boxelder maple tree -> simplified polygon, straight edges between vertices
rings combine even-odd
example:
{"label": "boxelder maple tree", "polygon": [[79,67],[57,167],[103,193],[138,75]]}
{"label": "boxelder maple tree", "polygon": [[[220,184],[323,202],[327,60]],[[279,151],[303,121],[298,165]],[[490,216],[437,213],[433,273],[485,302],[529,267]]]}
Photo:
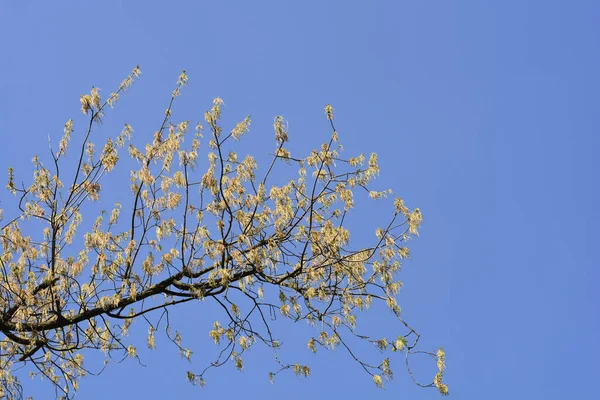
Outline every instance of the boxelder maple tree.
{"label": "boxelder maple tree", "polygon": [[[365,191],[374,201],[388,196],[392,191],[372,191],[369,184],[379,173],[377,155],[342,158],[331,105],[324,107],[331,133],[327,141],[305,157],[297,158],[286,148],[289,128],[281,116],[274,118],[275,150],[265,173],[259,176],[255,158],[226,149],[231,141],[239,141],[250,128],[249,116],[227,132],[221,126],[222,100],[217,98],[191,134],[188,121],[171,122],[173,104],[188,80],[185,71],[180,75],[159,129],[143,149],[129,144],[133,129],[128,125],[99,149],[93,143],[93,129],[140,74],[138,66],[104,102],[96,88],[81,97],[81,111],[89,118],[82,135],[73,135],[73,120],[67,121],[58,147],[50,150],[52,164],[45,167],[37,156],[33,158],[34,175],[31,185],[18,184],[10,167],[7,188],[14,196],[15,214],[0,211],[0,272],[0,397],[15,398],[23,397],[22,381],[15,374],[16,368],[28,367],[32,376],[43,376],[53,383],[58,397],[70,398],[77,389],[79,379],[88,373],[83,354],[96,348],[112,359],[139,357],[127,333],[133,321],[148,325],[147,347],[155,348],[155,333],[161,329],[185,359],[193,356],[168,317],[169,310],[179,304],[210,300],[222,307],[222,317],[207,333],[221,349],[205,369],[187,374],[188,381],[204,386],[206,371],[230,361],[242,370],[244,353],[258,343],[273,349],[275,367],[269,378],[288,368],[301,377],[311,374],[308,366],[283,362],[277,354],[280,344],[272,327],[275,314],[296,322],[307,321],[316,331],[307,344],[309,350],[343,348],[382,388],[384,380],[393,377],[388,356],[373,364],[364,360],[352,348],[355,339],[372,343],[379,351],[403,352],[410,377],[409,356],[418,352],[435,358],[438,370],[432,382],[418,386],[435,386],[443,394],[449,393],[443,378],[445,354],[441,348],[434,352],[416,351],[419,334],[403,319],[395,297],[402,285],[397,277],[402,261],[410,255],[405,242],[416,233],[423,218],[418,208],[410,211],[399,197],[394,200],[389,223],[376,231],[371,244],[354,249],[349,246],[350,233],[343,224],[353,208],[354,191]],[[118,203],[91,217],[90,230],[82,233],[83,212],[87,201],[100,201],[103,180],[119,164],[119,150],[128,144],[128,154],[139,166],[130,173],[131,198],[125,208]],[[357,317],[375,302],[383,302],[399,322],[399,329],[391,338],[366,336],[357,330]],[[297,167],[297,175],[281,186],[273,185],[269,178],[281,162]],[[200,172],[197,164],[203,135],[208,137],[208,168]],[[74,157],[75,168],[60,168],[68,154]]]}

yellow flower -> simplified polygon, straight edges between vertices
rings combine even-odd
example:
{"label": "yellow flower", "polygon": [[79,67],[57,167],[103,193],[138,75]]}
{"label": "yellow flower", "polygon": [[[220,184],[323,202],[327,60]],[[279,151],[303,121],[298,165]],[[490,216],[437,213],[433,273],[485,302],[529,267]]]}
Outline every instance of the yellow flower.
{"label": "yellow flower", "polygon": [[127,356],[130,357],[136,357],[137,355],[137,353],[136,348],[131,345],[129,345],[127,349]]}
{"label": "yellow flower", "polygon": [[92,104],[92,100],[91,96],[86,94],[87,95],[82,95],[80,96],[81,110],[83,114],[88,114],[88,113],[91,108]]}
{"label": "yellow flower", "polygon": [[373,381],[376,385],[377,387],[382,388],[383,388],[383,381],[381,376],[379,375],[374,375],[373,377]]}
{"label": "yellow flower", "polygon": [[328,120],[333,120],[334,113],[333,108],[330,104],[326,104],[325,108],[325,112]]}

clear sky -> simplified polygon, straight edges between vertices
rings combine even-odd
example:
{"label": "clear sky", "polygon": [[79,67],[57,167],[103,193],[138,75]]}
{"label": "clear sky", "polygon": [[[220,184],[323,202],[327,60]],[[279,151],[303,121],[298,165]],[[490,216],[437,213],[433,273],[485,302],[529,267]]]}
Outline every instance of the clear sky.
{"label": "clear sky", "polygon": [[[68,117],[80,122],[79,95],[98,85],[107,95],[137,63],[144,74],[106,119],[105,131],[129,121],[139,141],[152,137],[180,71],[186,68],[191,82],[176,106],[176,118],[199,120],[214,96],[225,99],[225,121],[233,123],[251,113],[254,123],[243,150],[264,157],[272,151],[272,119],[280,113],[289,120],[292,153],[318,146],[329,132],[323,113],[325,102],[334,105],[340,137],[348,154],[378,151],[382,172],[376,184],[394,189],[411,207],[419,206],[425,216],[420,238],[412,242],[412,259],[402,270],[405,286],[398,299],[406,317],[420,330],[426,350],[442,345],[447,353],[447,380],[453,398],[466,400],[519,398],[596,399],[600,331],[599,294],[600,192],[598,188],[600,105],[599,1],[474,0],[470,1],[167,1],[4,1],[0,7],[0,157],[2,171],[10,165],[30,177],[30,158],[35,154],[46,155],[48,134],[56,142]],[[185,383],[185,370],[203,367],[204,346],[208,346],[206,326],[215,320],[201,302],[180,314],[188,343],[198,336],[194,364],[188,366],[164,340],[156,352],[144,353],[145,369],[132,362],[109,366],[103,376],[84,380],[77,398],[235,398],[314,398],[435,399],[438,392],[412,386],[399,359],[392,359],[397,378],[380,391],[345,352],[308,354],[304,342],[293,346],[294,327],[283,325],[279,336],[312,367],[313,376],[305,380],[287,374],[271,385],[262,366],[269,354],[254,349],[241,374],[231,366],[210,373],[206,389],[195,388]],[[359,230],[382,212],[365,200],[356,211],[355,227]],[[395,327],[375,315],[368,317],[393,337]],[[424,366],[419,375],[429,377],[433,371]]]}

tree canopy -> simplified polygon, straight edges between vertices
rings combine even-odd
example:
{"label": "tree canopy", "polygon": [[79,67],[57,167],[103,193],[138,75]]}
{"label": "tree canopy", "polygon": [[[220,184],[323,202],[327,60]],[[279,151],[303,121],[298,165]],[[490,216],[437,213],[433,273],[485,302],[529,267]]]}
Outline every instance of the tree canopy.
{"label": "tree canopy", "polygon": [[[277,355],[282,344],[272,323],[275,316],[312,325],[316,334],[307,342],[308,351],[342,348],[380,387],[393,376],[387,352],[401,353],[411,378],[410,354],[427,354],[437,362],[437,372],[430,383],[416,383],[449,394],[443,379],[446,358],[442,347],[432,353],[416,349],[420,335],[402,316],[396,297],[403,283],[398,278],[402,260],[409,258],[408,240],[417,234],[422,218],[419,208],[409,209],[401,198],[394,198],[387,224],[376,230],[371,243],[353,248],[345,222],[353,209],[355,193],[362,192],[377,202],[391,195],[391,190],[371,190],[371,182],[379,173],[377,154],[344,158],[334,123],[334,109],[326,104],[324,112],[331,133],[326,141],[303,158],[292,154],[288,148],[288,125],[281,115],[274,118],[275,147],[270,162],[261,175],[255,157],[237,154],[229,145],[247,135],[251,121],[249,116],[227,131],[221,125],[222,101],[218,97],[195,128],[188,121],[172,122],[173,105],[188,80],[185,71],[180,75],[159,128],[146,146],[138,149],[130,141],[134,129],[128,124],[100,147],[94,146],[94,129],[140,75],[138,66],[104,102],[97,87],[81,97],[81,112],[88,118],[85,127],[75,136],[73,119],[66,122],[58,146],[50,148],[51,162],[46,166],[37,156],[33,158],[33,180],[29,185],[18,181],[16,172],[9,168],[7,189],[15,197],[3,199],[3,208],[12,201],[15,209],[0,210],[0,397],[22,398],[24,380],[17,377],[16,369],[25,366],[32,376],[42,376],[54,384],[57,395],[70,399],[90,367],[83,362],[86,353],[97,349],[108,360],[138,358],[135,339],[127,336],[132,323],[147,324],[146,346],[154,349],[157,331],[163,331],[183,358],[194,358],[177,329],[177,321],[169,318],[169,310],[187,302],[211,301],[222,308],[222,316],[207,333],[218,347],[215,360],[197,360],[209,364],[186,374],[192,384],[204,385],[209,371],[230,361],[243,370],[245,353],[254,345],[265,345],[274,352],[272,379],[285,369],[303,377],[310,375],[310,366],[284,361]],[[130,197],[121,204],[102,204],[102,184],[119,164],[124,148],[137,165],[130,175]],[[362,334],[356,325],[361,313],[377,302],[385,305],[398,323],[398,332],[375,337]],[[373,344],[380,361],[373,363],[352,350],[355,339]],[[280,186],[272,183],[272,173],[282,163],[296,167],[297,173]],[[200,170],[198,159],[206,146],[208,168]],[[86,208],[89,202],[97,202],[107,211],[95,212],[98,208]],[[75,167],[63,167],[68,153]]]}

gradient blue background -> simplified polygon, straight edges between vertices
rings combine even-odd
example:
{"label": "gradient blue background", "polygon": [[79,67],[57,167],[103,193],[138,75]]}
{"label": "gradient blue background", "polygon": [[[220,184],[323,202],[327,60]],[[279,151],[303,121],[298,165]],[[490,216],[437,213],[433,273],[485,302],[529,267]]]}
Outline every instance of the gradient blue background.
{"label": "gradient blue background", "polygon": [[[320,144],[329,131],[322,112],[325,102],[335,106],[338,130],[348,153],[378,151],[382,172],[377,184],[392,188],[412,206],[420,206],[425,218],[420,238],[412,242],[413,261],[406,264],[403,273],[405,285],[399,299],[406,317],[422,332],[424,348],[446,347],[450,392],[455,399],[504,399],[508,398],[595,399],[600,347],[598,227],[600,223],[598,179],[600,63],[599,42],[600,3],[596,1],[254,1],[62,1],[58,2],[6,1],[0,5],[0,156],[2,171],[10,164],[28,179],[32,154],[47,155],[47,136],[58,141],[65,120],[73,116],[80,129],[79,95],[96,85],[107,95],[136,64],[142,65],[143,77],[106,117],[105,132],[126,122],[133,124],[136,140],[149,139],[159,123],[180,70],[187,69],[191,83],[176,105],[175,119],[200,120],[213,97],[225,99],[225,120],[232,124],[250,112],[254,125],[242,149],[264,158],[272,149],[272,117],[280,113],[290,122],[291,150],[297,154]],[[343,351],[310,356],[303,342],[293,347],[294,327],[283,326],[279,336],[292,345],[289,353],[309,362],[314,374],[306,380],[284,374],[271,386],[261,363],[269,355],[254,349],[242,374],[230,366],[210,373],[205,390],[185,384],[184,371],[202,368],[207,325],[215,319],[199,304],[186,310],[194,317],[182,323],[189,344],[197,333],[196,361],[189,367],[166,342],[158,340],[158,352],[143,352],[146,369],[132,362],[110,366],[102,377],[83,380],[78,398],[274,398],[383,398],[435,399],[439,393],[412,385],[398,359],[395,379],[382,392]],[[372,203],[362,201],[354,222],[357,228],[380,215]],[[382,321],[382,331],[393,336],[395,327]],[[424,365],[419,375],[429,377],[433,370]]]}

